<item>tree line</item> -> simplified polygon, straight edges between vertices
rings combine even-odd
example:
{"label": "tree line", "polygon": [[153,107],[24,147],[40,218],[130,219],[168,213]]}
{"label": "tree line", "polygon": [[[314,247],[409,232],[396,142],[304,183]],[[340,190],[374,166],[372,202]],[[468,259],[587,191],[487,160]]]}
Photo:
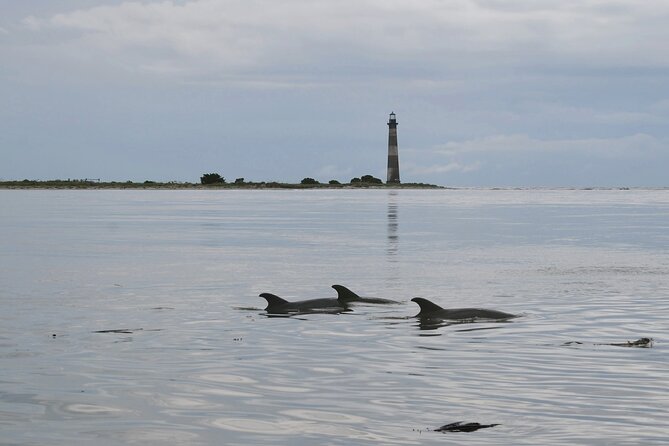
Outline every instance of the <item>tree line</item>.
{"label": "tree line", "polygon": [[[205,173],[200,178],[201,184],[204,185],[227,184],[225,178],[218,173]],[[350,180],[349,184],[383,184],[382,180],[371,175],[364,175],[360,177],[355,177]],[[318,185],[322,183],[310,177],[305,177],[299,183],[303,185]],[[251,184],[245,182],[244,178],[237,178],[234,182],[234,184]],[[336,180],[332,179],[327,183],[331,185],[338,185],[343,184]]]}

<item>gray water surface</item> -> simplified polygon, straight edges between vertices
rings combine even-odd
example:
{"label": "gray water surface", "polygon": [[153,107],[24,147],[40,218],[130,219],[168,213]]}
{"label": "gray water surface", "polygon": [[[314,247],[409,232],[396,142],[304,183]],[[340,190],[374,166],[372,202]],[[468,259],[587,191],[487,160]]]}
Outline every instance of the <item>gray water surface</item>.
{"label": "gray water surface", "polygon": [[[398,190],[258,191],[0,190],[0,445],[128,445],[132,444],[225,445],[507,444],[614,445],[663,444],[669,443],[669,303],[669,190]],[[340,283],[363,295],[401,300],[401,306],[362,305],[347,313],[267,317],[259,292],[270,292],[291,300],[336,296],[330,285]],[[446,307],[486,307],[522,315],[512,321],[429,325],[414,319],[419,307],[409,300],[419,295]],[[500,425],[470,433],[438,433],[432,429],[458,420]],[[601,345],[635,340],[643,336],[655,339],[652,349]]]}

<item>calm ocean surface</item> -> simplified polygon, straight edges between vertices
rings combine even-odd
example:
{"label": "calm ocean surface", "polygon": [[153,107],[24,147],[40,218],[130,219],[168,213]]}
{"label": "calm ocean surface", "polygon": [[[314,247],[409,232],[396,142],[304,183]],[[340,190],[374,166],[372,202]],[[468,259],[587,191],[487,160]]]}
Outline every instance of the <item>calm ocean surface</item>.
{"label": "calm ocean surface", "polygon": [[[274,191],[0,190],[0,445],[447,445],[669,445],[669,190],[376,190]],[[339,283],[363,295],[404,301],[394,306],[363,305],[346,314],[310,314],[297,317],[266,317],[260,292],[270,292],[291,300],[336,296],[330,285]],[[523,315],[511,321],[425,326],[413,317],[419,309],[410,299],[419,295],[446,307],[485,307]],[[439,433],[433,429],[455,421],[496,423],[500,426],[469,433]],[[631,341],[643,337],[655,338],[653,348],[629,348],[601,344]]]}

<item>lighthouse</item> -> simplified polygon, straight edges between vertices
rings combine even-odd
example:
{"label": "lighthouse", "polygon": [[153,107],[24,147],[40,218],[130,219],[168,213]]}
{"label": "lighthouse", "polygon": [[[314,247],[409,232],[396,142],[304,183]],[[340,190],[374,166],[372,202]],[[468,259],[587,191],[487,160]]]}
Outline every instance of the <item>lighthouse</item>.
{"label": "lighthouse", "polygon": [[398,149],[397,134],[397,124],[395,112],[390,112],[388,125],[389,129],[388,144],[388,154],[387,177],[387,183],[400,183]]}

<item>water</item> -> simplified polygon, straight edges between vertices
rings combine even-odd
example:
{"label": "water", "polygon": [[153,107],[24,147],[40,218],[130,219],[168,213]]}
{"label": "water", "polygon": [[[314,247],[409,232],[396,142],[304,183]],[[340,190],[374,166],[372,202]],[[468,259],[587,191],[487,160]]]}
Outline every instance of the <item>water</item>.
{"label": "water", "polygon": [[[667,444],[669,436],[669,303],[669,190],[546,190],[136,191],[0,190],[0,445],[164,445],[323,445],[378,444],[595,445]],[[364,295],[403,300],[398,306],[363,305],[341,315],[313,314],[287,318],[265,316],[260,292],[271,292],[292,300],[333,296],[336,282]],[[426,325],[413,318],[419,308],[408,299],[419,295],[446,307],[478,306],[523,314],[512,322]],[[432,429],[457,421],[501,424],[471,433],[438,433]],[[627,348],[600,344],[630,341],[652,336],[654,348]]]}

